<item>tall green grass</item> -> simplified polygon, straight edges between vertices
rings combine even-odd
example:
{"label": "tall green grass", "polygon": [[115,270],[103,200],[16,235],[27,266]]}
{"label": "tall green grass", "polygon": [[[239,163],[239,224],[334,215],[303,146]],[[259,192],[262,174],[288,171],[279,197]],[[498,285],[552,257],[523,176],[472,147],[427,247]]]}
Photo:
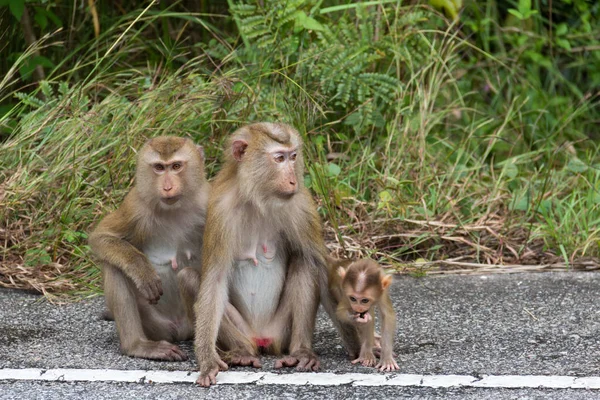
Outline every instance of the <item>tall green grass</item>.
{"label": "tall green grass", "polygon": [[[532,70],[509,53],[478,42],[428,8],[391,4],[332,9],[322,13],[309,2],[297,1],[305,17],[284,9],[231,7],[241,36],[222,33],[198,15],[191,17],[169,11],[143,10],[127,16],[63,62],[73,68],[55,70],[35,94],[12,90],[3,95],[21,100],[11,112],[0,118],[0,124],[12,130],[10,138],[0,144],[0,237],[3,241],[0,281],[4,286],[33,287],[52,295],[64,293],[94,294],[99,290],[99,272],[90,257],[86,242],[91,227],[106,213],[116,208],[132,183],[136,150],[149,137],[166,134],[190,137],[205,147],[209,177],[219,170],[224,139],[236,128],[251,121],[274,120],[290,123],[306,136],[307,170],[305,180],[317,197],[330,249],[338,256],[371,256],[399,270],[419,273],[460,268],[478,264],[496,265],[561,263],[570,269],[599,256],[598,148],[587,136],[598,116],[597,97],[547,93],[539,81],[530,81]],[[184,18],[210,32],[212,40],[197,44],[204,52],[191,57],[180,43],[144,42],[148,29],[163,20]],[[143,62],[145,55],[158,49],[163,55],[158,62]]]}

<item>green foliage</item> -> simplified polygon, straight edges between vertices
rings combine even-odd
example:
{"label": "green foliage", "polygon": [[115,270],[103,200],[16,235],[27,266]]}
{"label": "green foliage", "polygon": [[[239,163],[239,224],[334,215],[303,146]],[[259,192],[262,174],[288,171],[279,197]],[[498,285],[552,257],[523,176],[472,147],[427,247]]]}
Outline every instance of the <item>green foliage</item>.
{"label": "green foliage", "polygon": [[[58,1],[24,3],[34,17],[36,31],[40,37],[76,14],[84,20],[71,43],[63,31],[49,36],[34,48],[10,41],[8,63],[0,88],[0,228],[11,235],[3,258],[26,266],[61,265],[61,276],[79,282],[82,290],[94,289],[98,276],[89,258],[86,233],[101,216],[118,205],[132,183],[136,150],[147,137],[163,134],[190,136],[205,147],[209,177],[218,172],[224,140],[237,126],[262,119],[291,123],[303,133],[307,155],[305,183],[315,194],[334,250],[371,256],[396,265],[415,259],[416,274],[425,273],[428,260],[455,259],[486,263],[543,263],[551,256],[572,266],[579,257],[600,256],[600,188],[597,121],[600,68],[598,5],[582,0],[553,2],[537,1],[433,2],[422,5],[389,0],[354,2],[303,0],[229,0],[225,9],[186,10],[181,3],[146,8],[149,3],[132,2],[118,12],[98,2],[101,34],[95,39],[89,13],[78,4],[58,9]],[[47,77],[36,83],[30,71],[43,64]]]}
{"label": "green foliage", "polygon": [[[319,85],[319,89],[327,98],[327,102],[340,106],[344,114],[351,113],[345,122],[356,127],[373,125],[381,129],[386,124],[382,110],[389,108],[396,99],[401,88],[401,84],[398,78],[388,73],[394,64],[400,62],[400,56],[396,50],[395,35],[383,35],[379,37],[376,32],[384,29],[384,21],[364,7],[356,7],[355,20],[345,17],[340,18],[337,24],[319,33],[318,38],[307,50],[305,59],[312,61],[301,64],[299,75],[304,76],[308,75]],[[401,30],[408,27],[397,25],[396,29]]]}
{"label": "green foliage", "polygon": [[0,0],[0,7],[4,6],[8,6],[11,13],[15,18],[18,21],[20,21],[22,17],[25,7],[25,0]]}
{"label": "green foliage", "polygon": [[528,19],[532,16],[538,13],[538,11],[531,8],[531,0],[519,0],[518,5],[518,9],[514,9],[510,8],[507,11],[522,21]]}
{"label": "green foliage", "polygon": [[450,18],[454,20],[458,19],[459,15],[458,15],[462,7],[462,0],[429,0],[429,4],[438,9],[442,11]]}

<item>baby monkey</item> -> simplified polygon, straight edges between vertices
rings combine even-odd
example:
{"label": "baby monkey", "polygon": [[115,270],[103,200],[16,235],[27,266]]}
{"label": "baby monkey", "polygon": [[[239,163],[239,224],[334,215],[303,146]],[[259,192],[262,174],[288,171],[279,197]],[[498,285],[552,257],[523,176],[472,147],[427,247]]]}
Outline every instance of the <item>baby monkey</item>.
{"label": "baby monkey", "polygon": [[[393,342],[396,329],[396,319],[388,289],[393,280],[392,276],[385,274],[380,265],[374,261],[365,259],[355,261],[345,260],[337,260],[329,258],[329,290],[332,298],[337,305],[336,313],[340,321],[354,325],[357,329],[361,345],[359,357],[351,362],[355,364],[360,363],[364,366],[377,368],[381,371],[392,371],[400,369],[393,355]],[[379,363],[377,363],[373,349],[375,342],[375,327],[374,312],[375,306],[379,308],[381,319],[381,350]]]}

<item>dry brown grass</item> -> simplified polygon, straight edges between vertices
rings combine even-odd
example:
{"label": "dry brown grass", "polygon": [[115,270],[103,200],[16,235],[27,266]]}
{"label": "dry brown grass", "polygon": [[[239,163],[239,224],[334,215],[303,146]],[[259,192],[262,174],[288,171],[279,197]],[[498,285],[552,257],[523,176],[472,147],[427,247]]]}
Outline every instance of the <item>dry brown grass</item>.
{"label": "dry brown grass", "polygon": [[[444,221],[430,221],[407,219],[380,219],[339,226],[340,232],[338,236],[330,224],[325,225],[329,248],[337,257],[373,257],[379,259],[386,266],[400,273],[435,275],[446,274],[480,274],[577,270],[590,271],[600,269],[600,260],[595,257],[582,257],[568,261],[553,252],[546,250],[543,239],[531,238],[527,229],[521,226],[506,227],[506,222],[502,217],[495,215],[475,224],[461,225]],[[437,260],[429,261],[425,259],[431,246],[436,246]],[[410,257],[400,257],[395,254],[400,250],[413,246]]]}

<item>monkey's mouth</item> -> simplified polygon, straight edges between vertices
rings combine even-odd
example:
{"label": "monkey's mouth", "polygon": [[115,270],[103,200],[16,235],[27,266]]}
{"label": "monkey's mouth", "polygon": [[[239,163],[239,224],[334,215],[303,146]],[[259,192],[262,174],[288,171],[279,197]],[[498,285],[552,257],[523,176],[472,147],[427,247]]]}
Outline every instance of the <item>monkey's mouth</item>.
{"label": "monkey's mouth", "polygon": [[361,319],[364,319],[365,315],[367,311],[361,313],[357,313]]}
{"label": "monkey's mouth", "polygon": [[278,197],[282,199],[283,200],[288,200],[292,198],[297,192],[297,190],[293,191],[281,191],[277,193]]}
{"label": "monkey's mouth", "polygon": [[180,200],[181,196],[174,196],[172,197],[164,197],[160,200],[164,203],[168,205],[172,205],[176,203]]}

